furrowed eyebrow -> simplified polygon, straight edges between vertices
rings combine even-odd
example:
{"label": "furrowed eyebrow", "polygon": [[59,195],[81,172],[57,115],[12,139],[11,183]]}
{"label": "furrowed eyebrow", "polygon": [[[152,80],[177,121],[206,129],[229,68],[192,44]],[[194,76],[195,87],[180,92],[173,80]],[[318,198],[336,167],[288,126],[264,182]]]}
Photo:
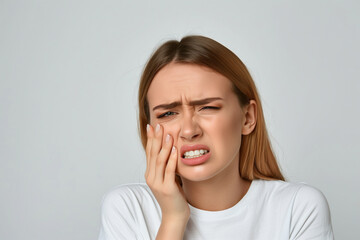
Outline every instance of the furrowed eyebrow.
{"label": "furrowed eyebrow", "polygon": [[[197,100],[192,101],[188,104],[191,106],[194,106],[207,104],[216,100],[223,100],[222,98],[218,97],[214,97],[212,98],[208,98]],[[153,111],[157,109],[171,109],[181,105],[182,103],[178,101],[177,102],[173,102],[168,104],[164,104],[158,105],[153,108]]]}
{"label": "furrowed eyebrow", "polygon": [[212,98],[208,98],[197,100],[192,101],[188,104],[191,106],[194,106],[207,104],[214,101],[219,100],[223,100],[222,98],[218,97],[214,97]]}
{"label": "furrowed eyebrow", "polygon": [[180,103],[182,102],[171,102],[173,103],[166,104],[162,104],[154,107],[153,110],[153,111],[157,109],[171,109],[176,107],[182,104]]}

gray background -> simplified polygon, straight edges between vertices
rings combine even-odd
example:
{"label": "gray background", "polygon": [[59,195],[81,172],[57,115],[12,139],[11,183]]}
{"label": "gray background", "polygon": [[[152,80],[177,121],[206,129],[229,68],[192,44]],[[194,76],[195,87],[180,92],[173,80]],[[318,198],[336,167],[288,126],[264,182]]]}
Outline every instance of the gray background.
{"label": "gray background", "polygon": [[288,180],[306,182],[320,189],[326,196],[330,205],[336,239],[357,239],[360,219],[360,195],[357,177],[360,169],[359,156],[360,121],[359,48],[360,5],[358,1],[220,1],[37,1],[0,0],[0,239],[62,239],[97,239],[100,223],[100,206],[103,194],[118,184],[130,182],[144,182],[145,159],[138,136],[136,119],[137,109],[136,103],[138,80],[145,62],[155,47],[164,41],[190,34],[202,34],[215,39],[231,49],[242,59],[252,73],[261,95],[271,138],[282,168]]}

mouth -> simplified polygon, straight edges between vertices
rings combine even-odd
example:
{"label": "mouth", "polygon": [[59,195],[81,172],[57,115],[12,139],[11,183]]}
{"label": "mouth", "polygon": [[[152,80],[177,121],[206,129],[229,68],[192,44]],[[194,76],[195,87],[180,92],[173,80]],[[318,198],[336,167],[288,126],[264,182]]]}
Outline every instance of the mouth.
{"label": "mouth", "polygon": [[189,150],[191,151],[186,151],[182,156],[182,157],[187,159],[199,157],[208,153],[209,151],[205,149],[200,149],[198,150],[193,150],[195,151]]}
{"label": "mouth", "polygon": [[198,165],[204,163],[209,159],[211,154],[210,149],[205,145],[201,145],[198,144],[194,145],[186,145],[182,146],[180,151],[181,153],[181,161],[186,165],[191,165],[189,166]]}

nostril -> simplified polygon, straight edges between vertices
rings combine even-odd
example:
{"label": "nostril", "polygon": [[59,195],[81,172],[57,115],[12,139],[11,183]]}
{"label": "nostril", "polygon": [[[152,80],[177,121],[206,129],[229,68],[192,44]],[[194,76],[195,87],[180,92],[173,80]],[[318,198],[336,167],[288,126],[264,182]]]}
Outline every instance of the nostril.
{"label": "nostril", "polygon": [[190,140],[196,139],[197,138],[201,136],[202,134],[201,130],[197,127],[194,127],[190,128],[184,128],[180,130],[179,137],[183,139]]}
{"label": "nostril", "polygon": [[195,138],[199,136],[199,134],[197,134],[192,137],[193,138]]}

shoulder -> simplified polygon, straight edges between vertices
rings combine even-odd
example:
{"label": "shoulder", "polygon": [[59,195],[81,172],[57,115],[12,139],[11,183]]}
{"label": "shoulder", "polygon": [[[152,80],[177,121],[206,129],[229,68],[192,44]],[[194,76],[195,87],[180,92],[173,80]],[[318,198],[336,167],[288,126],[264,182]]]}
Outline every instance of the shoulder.
{"label": "shoulder", "polygon": [[148,193],[149,189],[149,187],[144,183],[130,183],[126,184],[122,184],[115,187],[110,190],[104,195],[105,199],[108,198],[115,198],[120,196],[124,196],[133,197],[135,193],[135,195],[141,194]]}
{"label": "shoulder", "polygon": [[113,188],[104,195],[102,203],[103,207],[115,207],[119,208],[123,206],[127,209],[128,209],[129,206],[125,206],[123,205],[129,205],[126,203],[131,202],[134,204],[135,202],[142,203],[147,201],[145,200],[153,199],[153,195],[151,191],[148,186],[144,183],[131,183],[129,184],[123,184]]}
{"label": "shoulder", "polygon": [[293,205],[292,214],[294,219],[304,220],[311,221],[318,221],[316,222],[322,221],[323,224],[330,224],[330,212],[328,203],[326,198],[322,192],[318,189],[312,186],[302,183],[304,184],[299,184],[300,186],[295,196],[293,201]]}
{"label": "shoulder", "polygon": [[325,214],[329,214],[329,210],[328,203],[323,193],[318,189],[305,183],[296,183],[281,181],[272,181],[258,180],[259,190],[265,194],[268,198],[273,199],[280,202],[287,202],[291,204],[293,212],[302,211],[306,210],[309,211],[320,211]]}
{"label": "shoulder", "polygon": [[301,188],[298,191],[294,199],[292,211],[291,235],[291,239],[334,239],[331,221],[331,217],[328,203],[323,193],[319,190],[309,185],[303,184]]}
{"label": "shoulder", "polygon": [[273,190],[278,196],[279,203],[283,198],[287,199],[290,221],[290,239],[333,239],[333,235],[330,212],[328,203],[323,193],[319,189],[304,183],[292,183],[279,181],[275,181],[272,183],[268,183]]}
{"label": "shoulder", "polygon": [[299,188],[297,192],[294,200],[296,205],[298,206],[302,205],[306,205],[307,207],[311,206],[316,207],[324,207],[328,208],[328,204],[326,199],[323,193],[318,189],[312,186],[308,185],[304,183],[300,183],[299,185],[298,183]]}
{"label": "shoulder", "polygon": [[281,202],[288,201],[293,201],[296,196],[301,188],[307,188],[307,185],[300,183],[295,183],[287,182],[279,180],[253,180],[257,193],[257,195],[261,195],[268,200],[274,199],[273,200],[277,201],[281,199],[283,201]]}
{"label": "shoulder", "polygon": [[143,239],[143,236],[148,236],[147,225],[145,224],[154,222],[155,217],[158,216],[159,208],[155,198],[148,186],[144,183],[135,183],[133,184],[123,184],[112,189],[105,194],[103,198],[101,210],[101,227],[99,239]]}
{"label": "shoulder", "polygon": [[268,204],[273,209],[277,209],[278,212],[284,211],[289,224],[289,231],[290,239],[333,239],[333,235],[330,212],[327,200],[324,195],[319,189],[304,183],[295,183],[280,181],[273,181],[257,180],[256,184],[258,189],[258,194],[262,195],[264,204]]}
{"label": "shoulder", "polygon": [[319,202],[323,203],[327,201],[324,196],[320,190],[305,183],[301,183],[287,182],[279,180],[256,180],[259,191],[271,196],[276,197],[285,198],[289,198],[293,200],[297,199],[301,199],[302,202]]}
{"label": "shoulder", "polygon": [[333,239],[333,235],[331,223],[331,218],[328,203],[323,193],[319,189],[304,183],[295,183],[280,181],[275,181],[257,180],[256,185],[258,190],[258,195],[262,196],[262,201],[267,205],[271,206],[271,209],[276,209],[278,213],[283,211],[289,225],[289,231],[290,239]]}

